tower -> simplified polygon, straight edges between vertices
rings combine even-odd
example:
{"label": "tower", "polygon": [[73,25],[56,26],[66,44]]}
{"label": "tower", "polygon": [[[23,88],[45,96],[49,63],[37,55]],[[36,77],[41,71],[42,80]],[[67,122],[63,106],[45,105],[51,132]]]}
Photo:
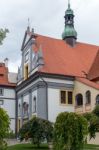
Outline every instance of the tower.
{"label": "tower", "polygon": [[71,46],[73,46],[71,47],[75,46],[77,37],[77,33],[74,27],[74,15],[73,11],[70,7],[70,1],[68,0],[68,9],[66,10],[64,18],[65,18],[65,28],[63,33],[62,34],[62,39]]}

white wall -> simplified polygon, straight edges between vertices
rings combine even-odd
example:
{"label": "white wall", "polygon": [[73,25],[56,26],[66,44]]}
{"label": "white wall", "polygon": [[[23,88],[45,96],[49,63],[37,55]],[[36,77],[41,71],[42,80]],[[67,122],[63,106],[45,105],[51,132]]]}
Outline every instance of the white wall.
{"label": "white wall", "polygon": [[15,90],[14,89],[4,88],[4,95],[2,96],[0,96],[0,100],[4,100],[2,101],[4,102],[2,106],[1,104],[0,107],[1,107],[6,111],[9,116],[10,120],[11,118],[11,122],[10,126],[11,130],[15,131]]}
{"label": "white wall", "polygon": [[52,122],[55,122],[57,115],[62,112],[67,112],[65,111],[70,112],[74,112],[74,106],[72,105],[61,105],[60,102],[60,90],[59,89],[55,89],[49,88],[48,91],[48,120]]}
{"label": "white wall", "polygon": [[[15,98],[15,90],[13,89],[9,89],[5,88],[4,91],[4,96],[2,97],[11,98]],[[0,95],[0,97],[1,97],[1,96]]]}

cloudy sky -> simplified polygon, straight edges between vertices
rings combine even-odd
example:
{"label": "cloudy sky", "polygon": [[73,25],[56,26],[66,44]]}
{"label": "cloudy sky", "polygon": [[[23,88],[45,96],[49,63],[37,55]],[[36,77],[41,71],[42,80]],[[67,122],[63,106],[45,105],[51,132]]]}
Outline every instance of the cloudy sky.
{"label": "cloudy sky", "polygon": [[[10,32],[7,36],[7,37],[4,41],[2,46],[0,46],[0,62],[2,62],[6,57],[9,58],[9,65],[10,71],[17,71],[17,68],[20,64],[21,56],[21,52],[20,50],[25,31],[27,27],[28,23],[28,17],[30,20],[30,28],[34,28],[35,32],[40,34],[57,38],[61,38],[61,35],[64,29],[64,15],[65,11],[67,8],[67,1],[69,0],[4,0],[0,0],[0,28],[8,28]],[[99,0],[71,0],[71,7],[74,11],[75,15],[75,28],[78,34],[78,41],[83,42],[99,45]]]}

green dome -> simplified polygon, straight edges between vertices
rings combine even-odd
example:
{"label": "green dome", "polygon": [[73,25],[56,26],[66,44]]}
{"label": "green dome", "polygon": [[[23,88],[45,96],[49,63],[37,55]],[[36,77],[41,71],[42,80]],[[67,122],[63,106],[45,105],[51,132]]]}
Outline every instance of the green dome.
{"label": "green dome", "polygon": [[67,15],[73,15],[73,10],[69,8],[65,11],[66,16]]}
{"label": "green dome", "polygon": [[73,37],[77,38],[77,33],[75,29],[74,28],[74,27],[67,25],[64,30],[64,31],[62,35],[62,39],[65,39],[67,37]]}

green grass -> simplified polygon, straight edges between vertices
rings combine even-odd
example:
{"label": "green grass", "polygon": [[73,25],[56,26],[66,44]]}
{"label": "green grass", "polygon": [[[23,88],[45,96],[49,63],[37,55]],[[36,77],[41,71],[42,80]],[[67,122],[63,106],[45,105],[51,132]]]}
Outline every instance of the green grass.
{"label": "green grass", "polygon": [[[29,144],[18,144],[20,145],[11,146],[7,149],[10,150],[48,150],[48,149],[47,145],[42,145],[42,147],[40,148],[34,147],[33,145]],[[99,150],[99,145],[85,145],[84,148],[84,150]]]}
{"label": "green grass", "polygon": [[84,146],[84,150],[99,150],[99,145],[93,145],[89,144],[88,146],[88,144]]}
{"label": "green grass", "polygon": [[47,145],[43,145],[39,148],[36,147],[31,144],[20,144],[16,145],[8,147],[8,150],[42,150],[40,149],[44,150],[48,150],[48,146]]}

